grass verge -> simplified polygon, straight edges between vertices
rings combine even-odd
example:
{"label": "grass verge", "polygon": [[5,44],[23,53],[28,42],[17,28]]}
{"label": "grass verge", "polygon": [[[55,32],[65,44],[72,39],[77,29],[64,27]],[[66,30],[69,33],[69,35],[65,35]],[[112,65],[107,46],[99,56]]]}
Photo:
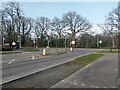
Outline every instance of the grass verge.
{"label": "grass verge", "polygon": [[59,82],[72,74],[77,71],[84,67],[90,63],[94,61],[104,55],[105,54],[88,54],[90,55],[83,56],[76,59],[72,61],[65,63],[61,65],[56,66],[42,71],[36,73],[20,79],[4,84],[3,83],[3,88],[49,88]]}
{"label": "grass verge", "polygon": [[120,51],[111,51],[113,52],[107,51],[102,51],[99,53],[120,53]]}
{"label": "grass verge", "polygon": [[31,52],[40,51],[37,49],[27,49],[23,51]]}
{"label": "grass verge", "polygon": [[74,60],[75,63],[83,65],[86,65],[94,61],[104,55],[105,54],[88,54],[90,55],[83,56],[78,58]]}
{"label": "grass verge", "polygon": [[0,52],[0,54],[11,54],[18,53],[22,53],[20,52]]}

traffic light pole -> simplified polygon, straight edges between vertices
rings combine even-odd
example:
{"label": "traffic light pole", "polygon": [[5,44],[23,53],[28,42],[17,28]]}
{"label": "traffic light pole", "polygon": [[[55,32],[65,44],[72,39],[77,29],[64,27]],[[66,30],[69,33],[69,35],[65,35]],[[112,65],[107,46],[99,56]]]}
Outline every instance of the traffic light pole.
{"label": "traffic light pole", "polygon": [[101,42],[100,44],[100,53],[101,51]]}

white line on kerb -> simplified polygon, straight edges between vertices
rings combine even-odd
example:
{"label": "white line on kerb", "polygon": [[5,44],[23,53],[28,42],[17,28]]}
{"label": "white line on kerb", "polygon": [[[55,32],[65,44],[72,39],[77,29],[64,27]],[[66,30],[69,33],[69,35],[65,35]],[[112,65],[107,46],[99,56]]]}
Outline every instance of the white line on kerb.
{"label": "white line on kerb", "polygon": [[9,62],[7,63],[10,64],[16,60],[14,59]]}

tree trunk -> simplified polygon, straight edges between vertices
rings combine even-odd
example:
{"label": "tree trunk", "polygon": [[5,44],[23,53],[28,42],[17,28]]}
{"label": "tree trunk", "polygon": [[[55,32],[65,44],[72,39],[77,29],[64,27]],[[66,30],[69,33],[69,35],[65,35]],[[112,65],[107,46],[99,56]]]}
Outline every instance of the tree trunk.
{"label": "tree trunk", "polygon": [[21,39],[20,30],[20,26],[18,27],[19,37],[19,49],[23,48],[21,46]]}
{"label": "tree trunk", "polygon": [[113,35],[112,36],[112,47],[115,48],[115,41]]}
{"label": "tree trunk", "polygon": [[[74,32],[73,31],[72,40],[73,41],[75,41],[75,37],[76,33]],[[72,44],[72,48],[75,48],[75,44]]]}
{"label": "tree trunk", "polygon": [[88,41],[86,41],[86,48],[88,48]]}

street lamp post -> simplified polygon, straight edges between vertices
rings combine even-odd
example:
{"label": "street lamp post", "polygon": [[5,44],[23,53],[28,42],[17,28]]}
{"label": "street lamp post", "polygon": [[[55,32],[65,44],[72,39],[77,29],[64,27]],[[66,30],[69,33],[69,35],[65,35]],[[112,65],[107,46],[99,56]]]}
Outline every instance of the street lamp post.
{"label": "street lamp post", "polygon": [[18,41],[16,42],[19,42],[19,46],[18,44],[20,50],[22,48],[21,45],[21,36],[20,35],[16,36],[18,37]]}
{"label": "street lamp post", "polygon": [[99,48],[99,36],[97,36],[97,48]]}
{"label": "street lamp post", "polygon": [[66,37],[65,39],[65,49],[66,47]]}
{"label": "street lamp post", "polygon": [[48,48],[49,46],[49,42],[51,41],[48,41]]}
{"label": "street lamp post", "polygon": [[50,42],[50,36],[48,34],[48,47],[51,45],[49,44]]}

